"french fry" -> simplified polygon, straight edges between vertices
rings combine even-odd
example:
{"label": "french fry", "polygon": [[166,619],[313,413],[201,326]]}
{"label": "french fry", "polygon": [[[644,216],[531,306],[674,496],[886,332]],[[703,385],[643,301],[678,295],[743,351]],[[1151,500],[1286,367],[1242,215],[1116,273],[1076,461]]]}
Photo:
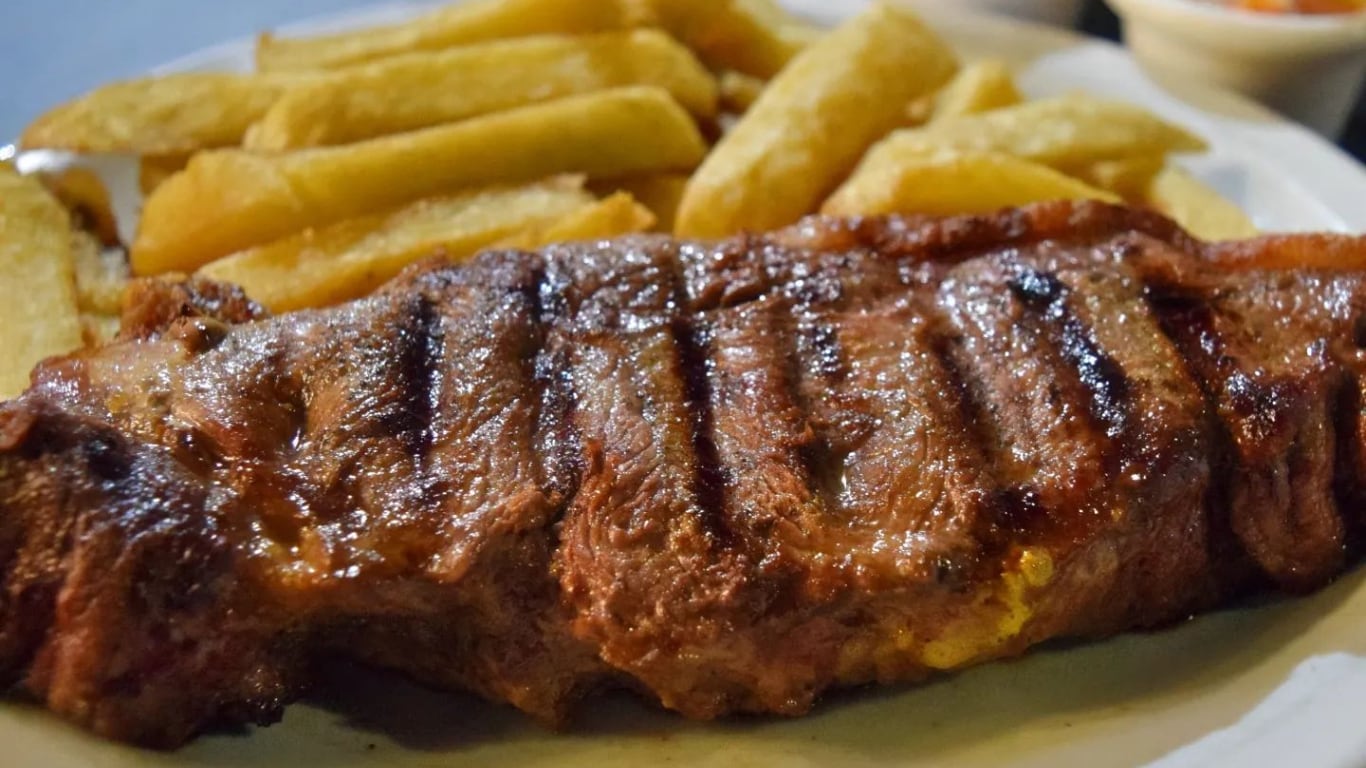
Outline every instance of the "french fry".
{"label": "french fry", "polygon": [[73,265],[78,307],[81,312],[116,316],[120,313],[123,294],[129,275],[127,262],[121,250],[102,247],[101,243],[88,233],[80,231],[72,231]]}
{"label": "french fry", "polygon": [[40,173],[39,177],[49,190],[68,211],[78,228],[90,232],[104,245],[114,246],[119,244],[118,228],[109,192],[100,177],[89,168],[78,166],[72,166],[58,171]]}
{"label": "french fry", "polygon": [[880,164],[887,157],[901,156],[917,152],[955,151],[967,153],[993,152],[1008,154],[1064,170],[1080,168],[1100,162],[1136,156],[1201,151],[1207,147],[1202,140],[1183,129],[1166,122],[1141,107],[1082,96],[1067,96],[1036,101],[978,114],[938,120],[927,126],[898,130],[870,150],[862,162],[868,165]]}
{"label": "french fry", "polygon": [[67,212],[36,179],[20,176],[8,164],[0,164],[0,400],[12,398],[27,388],[31,367],[46,357],[68,352],[81,346],[82,340],[74,278],[70,221]]}
{"label": "french fry", "polygon": [[756,77],[732,70],[723,72],[719,80],[720,105],[728,112],[736,114],[742,114],[748,110],[760,96],[766,85],[765,81]]}
{"label": "french fry", "polygon": [[692,118],[663,91],[655,88],[632,87],[567,98],[456,123],[345,146],[274,155],[228,150],[199,153],[184,171],[165,182],[147,199],[131,257],[134,274],[193,270],[217,258],[303,230],[392,208],[416,199],[497,184],[526,183],[555,174],[578,172],[600,178],[642,173],[686,170],[697,165],[706,150]]}
{"label": "french fry", "polygon": [[271,151],[348,143],[454,121],[562,97],[628,85],[655,85],[668,91],[682,106],[703,119],[715,116],[718,98],[716,81],[686,48],[658,30],[643,30],[577,37],[549,36],[500,41],[395,57],[337,72],[335,76],[293,89],[283,95],[247,135],[246,148]]}
{"label": "french fry", "polygon": [[49,148],[75,151],[153,155],[179,154],[202,149],[237,145],[250,125],[261,118],[286,89],[308,79],[295,75],[270,75],[192,72],[109,84],[49,111],[24,130],[19,143],[26,148]]}
{"label": "french fry", "polygon": [[73,228],[71,232],[71,244],[79,319],[84,344],[89,347],[111,341],[119,330],[124,291],[128,281],[128,267],[123,251],[115,248],[107,248],[90,232]]}
{"label": "french fry", "polygon": [[618,191],[624,191],[650,211],[655,218],[654,229],[660,232],[672,232],[679,204],[688,181],[687,174],[663,173],[615,179],[603,179],[589,184],[589,189],[599,196],[606,196]]}
{"label": "french fry", "polygon": [[215,261],[200,270],[205,277],[240,285],[250,297],[275,312],[330,305],[369,293],[413,262],[440,253],[457,261],[527,228],[545,227],[594,202],[592,196],[582,190],[582,179],[560,178],[525,186],[484,190],[447,197],[421,200],[390,213],[351,219],[301,233]]}
{"label": "french fry", "polygon": [[139,188],[144,197],[148,196],[162,183],[175,174],[183,170],[189,162],[192,153],[178,153],[169,155],[147,155],[139,158],[139,173],[138,180]]}
{"label": "french fry", "polygon": [[1143,202],[1153,181],[1166,165],[1166,157],[1161,154],[1142,154],[1116,160],[1104,161],[1077,169],[1071,174],[1092,185],[1108,190],[1133,203]]}
{"label": "french fry", "polygon": [[796,19],[790,18],[778,27],[778,34],[788,47],[798,51],[808,47],[829,31],[822,27]]}
{"label": "french fry", "polygon": [[121,324],[121,316],[116,314],[107,314],[82,312],[80,315],[83,343],[87,348],[102,345],[114,340],[120,330]]}
{"label": "french fry", "polygon": [[1044,165],[1002,154],[943,153],[931,154],[913,152],[894,158],[884,155],[880,164],[864,166],[839,189],[822,207],[822,213],[837,216],[879,215],[892,213],[938,215],[984,213],[1029,203],[1065,199],[1093,199],[1119,203],[1119,198],[1111,193],[1094,188]]}
{"label": "french fry", "polygon": [[476,0],[472,2],[451,4],[406,22],[309,38],[280,38],[268,33],[258,37],[256,63],[259,70],[269,72],[327,69],[356,64],[414,51],[431,50],[501,39],[549,34],[583,34],[623,29],[636,25],[639,15],[632,0]]}
{"label": "french fry", "polygon": [[815,209],[826,195],[845,177],[869,144],[902,122],[906,104],[945,83],[957,69],[953,53],[915,15],[880,2],[806,49],[779,74],[732,131],[723,138],[690,181],[680,206],[675,233],[691,237],[720,237],[746,229],[765,230],[789,224]]}
{"label": "french fry", "polygon": [[1238,240],[1258,235],[1258,229],[1242,210],[1181,168],[1169,165],[1154,177],[1147,193],[1147,201],[1152,207],[1173,219],[1194,236],[1207,241]]}
{"label": "french fry", "polygon": [[647,231],[655,224],[655,216],[626,192],[619,192],[570,213],[560,219],[540,228],[530,228],[499,243],[498,247],[522,249],[533,249],[556,243],[604,239]]}
{"label": "french fry", "polygon": [[994,60],[982,60],[966,66],[958,74],[936,97],[930,122],[980,113],[1016,105],[1024,100],[1008,67],[1002,62]]}
{"label": "french fry", "polygon": [[647,20],[662,27],[694,50],[707,65],[716,70],[732,70],[763,79],[771,78],[811,41],[812,37],[802,34],[803,27],[776,4],[768,0],[644,0],[644,6],[650,10]]}

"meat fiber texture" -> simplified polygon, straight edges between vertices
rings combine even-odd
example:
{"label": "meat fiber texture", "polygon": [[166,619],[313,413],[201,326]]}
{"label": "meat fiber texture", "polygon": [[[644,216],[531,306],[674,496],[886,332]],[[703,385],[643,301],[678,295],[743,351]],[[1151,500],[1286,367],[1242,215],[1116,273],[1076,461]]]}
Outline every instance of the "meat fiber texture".
{"label": "meat fiber texture", "polygon": [[558,724],[585,693],[616,685],[634,689],[691,718],[741,712],[801,714],[829,687],[903,681],[1015,654],[1052,637],[1094,637],[1173,621],[1256,589],[1313,590],[1343,570],[1363,523],[1366,273],[1349,269],[1257,270],[1257,256],[1327,243],[1354,264],[1366,263],[1366,238],[1281,238],[1239,244],[1229,264],[1155,214],[1095,204],[1050,204],[978,218],[809,220],[789,230],[713,243],[647,237],[482,255],[469,265],[423,264],[364,301],[269,319],[229,286],[142,283],[119,342],[41,365],[30,391],[0,409],[0,671],[54,711],[111,738],[172,747],[212,724],[269,721],[309,683],[312,659],[338,654],[402,671],[431,685],[468,689]]}

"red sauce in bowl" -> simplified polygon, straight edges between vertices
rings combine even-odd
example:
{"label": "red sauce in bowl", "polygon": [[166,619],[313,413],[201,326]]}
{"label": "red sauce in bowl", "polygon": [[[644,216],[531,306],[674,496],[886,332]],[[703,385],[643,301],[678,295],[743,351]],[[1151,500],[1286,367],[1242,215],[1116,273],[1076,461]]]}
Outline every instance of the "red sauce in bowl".
{"label": "red sauce in bowl", "polygon": [[1366,0],[1227,0],[1226,4],[1238,8],[1261,12],[1291,14],[1309,14],[1318,15],[1354,13],[1366,10]]}

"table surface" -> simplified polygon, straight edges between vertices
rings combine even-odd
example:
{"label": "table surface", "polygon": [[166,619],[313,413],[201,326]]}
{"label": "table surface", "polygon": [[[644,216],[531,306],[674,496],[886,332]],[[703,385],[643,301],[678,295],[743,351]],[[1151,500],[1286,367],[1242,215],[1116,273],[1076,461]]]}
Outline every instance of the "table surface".
{"label": "table surface", "polygon": [[[12,74],[0,102],[0,137],[13,137],[40,112],[106,81],[135,76],[154,66],[209,45],[310,16],[341,11],[370,4],[374,0],[228,0],[5,0],[4,22],[0,24],[0,54]],[[1366,99],[1362,100],[1341,143],[1359,159],[1366,159]],[[1119,28],[1115,20],[1096,0],[1091,0],[1082,25],[1089,32],[1114,39]]]}

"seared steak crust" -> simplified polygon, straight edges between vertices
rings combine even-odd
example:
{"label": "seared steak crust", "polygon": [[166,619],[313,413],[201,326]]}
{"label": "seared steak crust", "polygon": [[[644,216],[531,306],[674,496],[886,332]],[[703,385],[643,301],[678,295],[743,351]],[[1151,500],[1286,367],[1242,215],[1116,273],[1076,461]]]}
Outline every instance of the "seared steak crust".
{"label": "seared steak crust", "polygon": [[[43,365],[30,392],[0,409],[0,671],[60,713],[111,737],[173,746],[212,722],[270,719],[306,682],[310,657],[339,651],[444,686],[468,688],[555,723],[581,695],[601,685],[629,685],[694,718],[744,711],[801,714],[829,686],[906,680],[1016,653],[1049,637],[1094,636],[1171,621],[1252,587],[1316,588],[1341,570],[1363,521],[1362,329],[1366,327],[1366,272],[1256,270],[1257,244],[1238,247],[1234,272],[1160,216],[1095,204],[1050,204],[986,217],[809,222],[773,235],[702,244],[647,237],[483,256],[464,268],[433,264],[409,271],[369,300],[267,320],[237,293],[204,283],[142,287],[121,342]],[[1366,260],[1366,239],[1318,239],[1340,253]]]}

